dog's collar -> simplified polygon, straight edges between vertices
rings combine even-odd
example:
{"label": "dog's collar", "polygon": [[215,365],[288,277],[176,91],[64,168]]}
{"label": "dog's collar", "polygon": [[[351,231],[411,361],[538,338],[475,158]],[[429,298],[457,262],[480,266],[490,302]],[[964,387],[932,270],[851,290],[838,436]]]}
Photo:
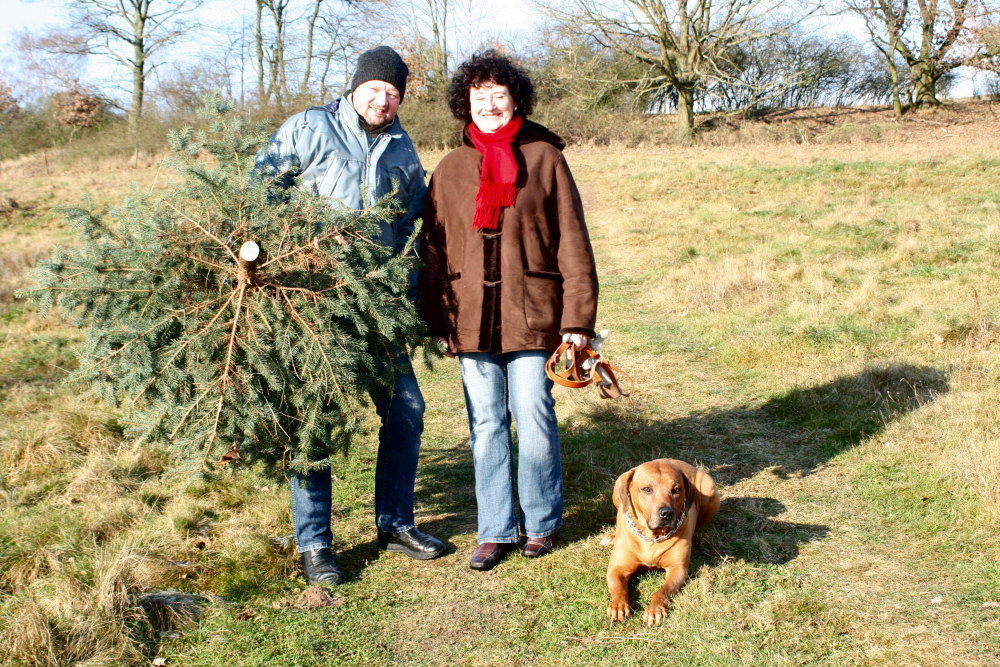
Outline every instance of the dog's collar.
{"label": "dog's collar", "polygon": [[[645,542],[656,543],[661,542],[674,536],[684,524],[689,510],[693,503],[693,497],[687,499],[681,516],[674,528],[669,533],[656,537],[647,537],[633,519],[629,508],[625,508],[623,513],[629,526],[636,535]],[[628,492],[629,507],[632,506],[631,496]]]}

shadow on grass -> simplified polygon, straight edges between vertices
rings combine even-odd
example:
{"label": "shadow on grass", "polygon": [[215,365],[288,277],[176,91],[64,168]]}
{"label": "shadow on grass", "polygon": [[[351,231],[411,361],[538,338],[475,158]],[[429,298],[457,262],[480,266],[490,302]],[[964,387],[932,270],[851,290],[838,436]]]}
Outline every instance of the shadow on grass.
{"label": "shadow on grass", "polygon": [[[758,406],[717,409],[666,421],[645,420],[624,401],[602,401],[593,405],[592,411],[561,434],[566,508],[560,543],[571,543],[604,531],[615,520],[610,495],[616,476],[642,462],[658,458],[677,458],[701,465],[711,473],[725,498],[718,516],[700,534],[694,565],[726,557],[735,557],[758,563],[782,564],[796,557],[800,545],[824,537],[829,530],[825,526],[779,522],[772,518],[785,510],[781,502],[772,498],[726,498],[724,489],[767,469],[779,479],[809,475],[832,458],[883,430],[885,426],[949,390],[946,375],[938,369],[899,364],[872,368],[819,385],[787,391]],[[453,536],[475,533],[477,524],[473,468],[467,440],[445,448],[429,448],[422,452],[416,495],[419,528],[445,540],[454,551]],[[350,547],[340,555],[348,575],[355,575],[379,555],[373,539]],[[432,514],[434,519],[421,519],[420,507]]]}
{"label": "shadow on grass", "polygon": [[[784,504],[774,498],[744,497],[725,497],[719,512],[713,520],[699,530],[695,537],[688,578],[696,579],[702,566],[716,566],[728,558],[759,565],[784,565],[797,557],[803,544],[824,538],[829,532],[828,526],[778,521],[773,519],[787,509]],[[648,601],[639,593],[640,582],[650,579],[660,586],[664,577],[662,570],[642,571],[629,580],[629,599],[632,612],[639,615]]]}
{"label": "shadow on grass", "polygon": [[725,499],[717,517],[707,526],[700,550],[767,563],[783,563],[796,556],[800,544],[821,538],[828,532],[825,526],[786,524],[768,519],[784,510],[779,501],[768,498],[725,498],[725,488],[768,469],[778,479],[810,475],[832,458],[877,434],[889,424],[950,390],[945,372],[931,367],[895,364],[870,368],[817,386],[793,389],[768,400],[762,406],[717,409],[672,420],[650,421],[630,416],[620,403],[604,402],[594,405],[586,430],[570,430],[563,434],[563,457],[567,507],[561,539],[571,542],[602,531],[615,514],[609,496],[617,475],[643,462],[658,458],[676,458],[701,465],[710,472]]}
{"label": "shadow on grass", "polygon": [[774,498],[744,497],[727,497],[723,501],[720,511],[708,525],[700,529],[696,541],[696,551],[702,555],[694,560],[692,572],[701,564],[720,561],[725,555],[754,563],[778,565],[787,563],[798,556],[801,544],[824,538],[829,532],[829,528],[822,525],[777,521],[772,518],[783,513],[786,509],[784,504]]}
{"label": "shadow on grass", "polygon": [[[444,541],[447,547],[445,554],[455,553],[456,547],[452,540],[453,536],[476,532],[477,527],[476,504],[474,489],[474,470],[467,440],[442,448],[425,447],[421,452],[415,492],[415,504],[416,524],[419,529]],[[375,528],[373,524],[366,534],[369,538],[359,543],[336,545],[337,561],[349,579],[357,579],[368,564],[379,558],[381,553],[377,548]],[[392,554],[391,557],[406,558],[399,554]],[[426,512],[434,517],[429,519],[425,517]]]}

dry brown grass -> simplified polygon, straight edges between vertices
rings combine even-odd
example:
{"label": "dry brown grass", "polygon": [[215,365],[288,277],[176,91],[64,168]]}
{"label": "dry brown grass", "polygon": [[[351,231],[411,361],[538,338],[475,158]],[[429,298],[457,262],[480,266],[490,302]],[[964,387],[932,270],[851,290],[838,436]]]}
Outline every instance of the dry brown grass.
{"label": "dry brown grass", "polygon": [[[0,662],[18,659],[33,664],[147,664],[158,643],[169,664],[374,662],[596,664],[662,664],[984,665],[998,657],[995,612],[979,606],[997,597],[988,574],[999,551],[993,528],[1000,519],[1000,379],[996,248],[1000,238],[1000,207],[993,196],[1000,127],[984,106],[917,113],[896,122],[877,109],[846,117],[818,110],[718,128],[693,146],[570,148],[566,153],[584,196],[603,284],[599,326],[613,329],[605,352],[639,384],[634,399],[604,403],[586,391],[556,391],[563,436],[568,519],[558,550],[537,562],[513,556],[492,574],[468,571],[475,521],[462,392],[453,362],[417,372],[428,403],[417,523],[451,540],[457,551],[425,564],[377,554],[371,522],[372,442],[363,443],[337,470],[334,537],[351,580],[332,607],[299,611],[296,557],[273,546],[292,530],[286,487],[245,474],[193,482],[172,473],[160,452],[132,449],[107,409],[60,383],[58,341],[80,333],[0,300],[4,348],[0,365]],[[605,626],[604,552],[596,545],[611,513],[609,482],[631,464],[657,455],[701,462],[716,478],[726,500],[718,519],[697,536],[693,574],[662,628]],[[9,218],[3,239],[38,239],[38,249],[67,236],[51,208],[96,189],[106,203],[122,196],[124,173],[94,172],[6,181],[1,191],[33,208]],[[647,599],[660,580],[648,574],[635,582],[639,599]],[[157,176],[153,164],[133,174],[146,186]],[[194,622],[202,628],[177,639],[172,632]],[[442,155],[421,154],[430,169]],[[207,603],[218,594],[235,605]]]}
{"label": "dry brown grass", "polygon": [[903,147],[934,144],[943,139],[973,140],[986,139],[991,142],[995,139],[989,127],[1000,119],[996,105],[988,101],[964,101],[960,103],[949,103],[937,108],[911,110],[897,117],[889,106],[779,110],[748,120],[738,114],[707,117],[700,124],[703,133],[700,138],[711,145],[730,145],[734,146],[788,144],[820,144],[825,148],[857,147],[861,145],[880,144]]}
{"label": "dry brown grass", "polygon": [[9,251],[0,256],[0,303],[10,303],[13,299],[16,291],[27,286],[26,277],[29,270],[34,267],[38,260],[50,253],[50,246],[37,247]]}
{"label": "dry brown grass", "polygon": [[131,640],[126,625],[135,610],[129,608],[110,614],[98,604],[90,590],[70,576],[49,584],[53,588],[35,593],[32,589],[21,590],[0,612],[5,618],[0,627],[0,659],[14,663],[21,661],[25,664],[52,667],[74,664],[116,665],[140,663],[144,654],[135,642]]}
{"label": "dry brown grass", "polygon": [[59,175],[78,175],[98,173],[105,174],[131,174],[157,168],[165,156],[163,152],[139,151],[138,160],[132,151],[126,150],[116,155],[101,157],[94,160],[92,152],[89,156],[73,147],[49,149],[40,153],[24,155],[14,159],[0,161],[0,180],[10,182],[19,179],[29,179]]}
{"label": "dry brown grass", "polygon": [[[116,526],[105,535],[84,536],[84,542],[75,546],[65,543],[72,526],[64,524],[61,536],[49,517],[33,516],[36,533],[18,530],[20,558],[8,548],[3,564],[2,587],[11,593],[0,609],[0,661],[26,660],[27,664],[48,665],[87,664],[135,664],[142,661],[141,627],[148,622],[159,632],[161,623],[176,624],[189,615],[189,610],[170,611],[147,599],[148,594],[176,578],[176,571],[162,554],[167,548],[166,535],[151,525],[139,520]],[[107,493],[86,499],[90,504],[99,505]],[[106,505],[93,511],[114,514],[115,509]],[[70,524],[75,523],[70,512],[65,515]],[[32,535],[42,542],[31,544]]]}

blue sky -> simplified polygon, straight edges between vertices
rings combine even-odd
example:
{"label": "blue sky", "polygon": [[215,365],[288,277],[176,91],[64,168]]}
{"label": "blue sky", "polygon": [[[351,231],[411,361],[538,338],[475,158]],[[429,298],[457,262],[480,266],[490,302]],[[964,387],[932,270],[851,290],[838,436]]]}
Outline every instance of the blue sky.
{"label": "blue sky", "polygon": [[13,32],[26,28],[35,30],[49,24],[55,25],[60,21],[63,4],[62,0],[0,0],[0,16],[3,20],[0,24],[0,44],[7,44]]}
{"label": "blue sky", "polygon": [[[25,30],[38,32],[48,26],[55,27],[66,27],[65,14],[66,0],[0,0],[0,48],[12,46],[12,38],[18,32]],[[478,19],[475,24],[497,27],[501,33],[520,31],[530,27],[538,18],[537,14],[528,8],[528,0],[475,0],[474,11],[486,19]],[[251,19],[254,11],[253,0],[204,0],[203,5],[193,16],[204,24],[213,25],[238,26],[243,12]],[[213,38],[203,32],[199,42],[191,45],[188,51],[209,46]],[[456,24],[462,20],[458,6],[450,8],[449,24]]]}
{"label": "blue sky", "polygon": [[[26,28],[34,30],[49,25],[57,25],[61,22],[63,9],[66,4],[65,0],[0,0],[0,16],[3,20],[0,24],[0,44],[6,44],[13,32]],[[485,11],[508,28],[524,27],[523,17],[529,13],[523,0],[476,0],[476,11]],[[239,16],[243,4],[240,0],[230,1],[206,1],[207,6],[200,11],[202,15],[214,14],[234,17]],[[252,12],[253,4],[252,0],[244,0],[248,5],[248,11]]]}
{"label": "blue sky", "polygon": [[[13,34],[24,29],[38,31],[47,26],[65,25],[63,14],[66,0],[0,0],[0,46],[10,48]],[[489,21],[498,21],[506,31],[517,31],[538,20],[538,16],[528,9],[525,0],[476,0],[476,11],[486,11],[491,15]],[[244,2],[252,9],[252,0],[234,1],[209,0],[199,14],[207,22],[220,22],[237,23]],[[841,30],[845,26],[851,26],[859,38],[863,39],[867,37],[861,24],[853,26],[842,16],[837,19],[837,28]],[[972,83],[967,81],[956,91],[958,95],[972,94]]]}

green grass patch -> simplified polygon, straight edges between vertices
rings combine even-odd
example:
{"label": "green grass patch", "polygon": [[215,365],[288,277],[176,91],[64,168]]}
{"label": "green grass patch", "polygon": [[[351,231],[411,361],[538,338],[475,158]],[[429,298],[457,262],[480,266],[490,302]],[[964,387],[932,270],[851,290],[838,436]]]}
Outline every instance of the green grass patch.
{"label": "green grass patch", "polygon": [[[168,665],[491,664],[604,665],[986,665],[1000,661],[998,638],[1000,475],[997,344],[1000,213],[993,148],[862,144],[809,146],[658,149],[572,148],[566,154],[584,195],[602,284],[598,327],[613,330],[604,352],[636,381],[636,394],[627,401],[601,401],[589,390],[556,390],[562,444],[566,509],[558,548],[541,560],[512,555],[491,573],[472,572],[466,564],[476,542],[476,508],[463,393],[456,362],[447,359],[417,371],[428,408],[416,496],[418,525],[450,542],[447,555],[427,563],[377,551],[372,507],[376,436],[372,429],[333,467],[334,542],[348,582],[334,590],[327,606],[308,608],[293,542],[287,484],[247,470],[202,477],[174,469],[165,452],[128,442],[126,412],[98,404],[64,381],[79,333],[55,319],[41,321],[13,297],[14,282],[0,290],[0,662],[8,664],[145,664],[162,657]],[[690,576],[661,627],[642,627],[640,614],[664,575],[649,571],[632,580],[632,619],[614,627],[605,619],[607,553],[598,543],[612,525],[611,487],[622,471],[659,456],[695,461],[711,473],[725,499],[717,518],[696,535]],[[91,187],[113,202],[121,193],[120,175],[23,179],[9,194],[33,205],[8,231],[44,247],[66,234],[50,210]],[[22,276],[36,256],[6,254],[11,273]],[[843,129],[855,141],[883,129]],[[143,185],[155,178],[151,170],[136,175]]]}

